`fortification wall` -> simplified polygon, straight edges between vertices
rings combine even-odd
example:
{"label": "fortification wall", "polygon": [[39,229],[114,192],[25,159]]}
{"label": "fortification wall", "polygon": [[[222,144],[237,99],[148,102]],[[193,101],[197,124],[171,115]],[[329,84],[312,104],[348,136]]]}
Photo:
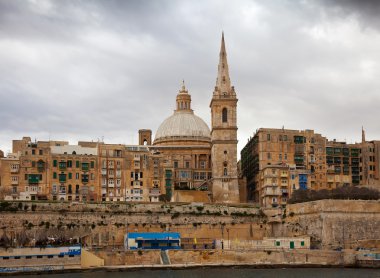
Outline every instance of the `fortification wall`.
{"label": "fortification wall", "polygon": [[57,238],[62,237],[80,240],[87,245],[104,246],[123,246],[124,235],[128,232],[153,232],[172,231],[181,233],[181,237],[221,239],[236,238],[249,240],[260,239],[270,235],[270,228],[266,223],[266,216],[260,213],[256,207],[250,207],[218,205],[213,206],[207,205],[203,206],[198,204],[180,204],[176,205],[170,204],[144,204],[128,205],[90,204],[86,206],[81,204],[39,203],[16,203],[1,212],[1,219],[0,226],[4,228],[7,237],[11,239],[18,238],[22,234],[30,240],[36,240],[46,237],[52,237]]}
{"label": "fortification wall", "polygon": [[259,240],[264,237],[283,236],[287,237],[307,235],[311,236],[312,247],[317,247],[328,249],[340,247],[345,248],[372,247],[371,242],[378,244],[380,225],[380,201],[326,200],[321,200],[312,202],[288,205],[285,212],[277,209],[263,212],[255,207],[246,205],[209,205],[181,203],[177,204],[92,204],[44,203],[31,203],[17,202],[5,205],[0,203],[0,226],[9,239],[19,238],[22,234],[30,240],[48,236],[79,239],[87,245],[102,246],[122,246],[125,232],[151,232],[172,231],[181,233],[181,237],[222,239],[227,240]]}
{"label": "fortification wall", "polygon": [[321,200],[311,202],[288,205],[286,209],[286,216],[281,223],[273,224],[273,232],[274,236],[293,236],[306,234],[311,236],[312,240],[313,246],[324,248],[353,248],[362,247],[361,245],[367,245],[374,240],[379,239],[380,221],[380,201],[341,200]]}

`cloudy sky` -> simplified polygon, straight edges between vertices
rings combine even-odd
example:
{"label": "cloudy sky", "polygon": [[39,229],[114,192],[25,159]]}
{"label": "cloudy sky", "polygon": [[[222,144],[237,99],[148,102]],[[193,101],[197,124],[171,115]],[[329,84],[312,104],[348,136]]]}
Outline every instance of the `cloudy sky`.
{"label": "cloudy sky", "polygon": [[171,115],[175,105],[175,98],[183,78],[192,97],[193,110],[209,124],[210,120],[209,104],[216,79],[221,32],[225,33],[231,80],[238,94],[238,127],[239,151],[259,127],[299,129],[313,129],[330,139],[345,140],[349,143],[359,141],[363,124],[369,140],[380,139],[380,1],[321,0],[317,1],[243,1],[164,1],[96,1],[0,0],[0,148],[7,153],[11,148],[11,140],[27,136],[41,140],[67,140],[74,144],[79,140],[97,140],[103,138],[106,143],[137,144],[137,130],[143,128],[153,129],[153,134],[165,118]]}

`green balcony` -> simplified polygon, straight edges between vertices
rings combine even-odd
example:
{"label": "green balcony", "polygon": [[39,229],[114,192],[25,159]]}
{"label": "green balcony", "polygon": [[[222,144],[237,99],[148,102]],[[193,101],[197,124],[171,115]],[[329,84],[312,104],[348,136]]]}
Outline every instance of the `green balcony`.
{"label": "green balcony", "polygon": [[294,136],[294,143],[298,144],[302,144],[306,142],[306,138],[302,136]]}
{"label": "green balcony", "polygon": [[65,161],[61,161],[60,163],[59,161],[59,169],[61,170],[65,170],[67,167],[67,163]]}
{"label": "green balcony", "polygon": [[31,184],[38,184],[41,179],[42,179],[42,175],[36,174],[29,174],[28,177],[28,183]]}
{"label": "green balcony", "polygon": [[334,162],[333,157],[329,156],[327,156],[326,159],[326,163],[331,164],[335,163]]}
{"label": "green balcony", "polygon": [[37,168],[39,172],[43,172],[45,168],[45,162],[43,160],[39,160],[38,162],[37,160]]}
{"label": "green balcony", "polygon": [[171,178],[172,176],[172,171],[170,170],[166,170],[165,173],[165,177],[167,178]]}
{"label": "green balcony", "polygon": [[341,158],[339,157],[334,157],[334,164],[341,164]]}
{"label": "green balcony", "polygon": [[85,162],[83,163],[82,164],[82,170],[84,171],[88,171],[89,169],[89,163]]}
{"label": "green balcony", "polygon": [[340,148],[334,148],[334,154],[337,155],[341,155],[342,151],[342,149]]}
{"label": "green balcony", "polygon": [[359,149],[351,149],[351,156],[354,157],[359,157]]}
{"label": "green balcony", "polygon": [[66,174],[59,174],[59,182],[63,183],[66,182]]}

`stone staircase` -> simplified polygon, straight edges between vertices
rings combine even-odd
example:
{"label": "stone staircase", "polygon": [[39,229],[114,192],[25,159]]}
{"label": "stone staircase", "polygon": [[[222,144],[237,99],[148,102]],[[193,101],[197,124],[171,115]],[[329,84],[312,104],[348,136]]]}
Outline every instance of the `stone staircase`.
{"label": "stone staircase", "polygon": [[171,264],[170,259],[168,255],[167,251],[162,250],[161,253],[161,263],[164,265],[169,265]]}

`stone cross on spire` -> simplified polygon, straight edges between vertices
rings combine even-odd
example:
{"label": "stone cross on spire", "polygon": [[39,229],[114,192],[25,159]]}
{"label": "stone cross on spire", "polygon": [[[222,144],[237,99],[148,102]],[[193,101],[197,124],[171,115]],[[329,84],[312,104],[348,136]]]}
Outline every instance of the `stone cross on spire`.
{"label": "stone cross on spire", "polygon": [[217,89],[221,94],[230,92],[231,88],[231,85],[229,73],[227,60],[227,56],[224,37],[224,32],[222,32],[221,48],[220,50],[219,59],[218,72],[216,84]]}

